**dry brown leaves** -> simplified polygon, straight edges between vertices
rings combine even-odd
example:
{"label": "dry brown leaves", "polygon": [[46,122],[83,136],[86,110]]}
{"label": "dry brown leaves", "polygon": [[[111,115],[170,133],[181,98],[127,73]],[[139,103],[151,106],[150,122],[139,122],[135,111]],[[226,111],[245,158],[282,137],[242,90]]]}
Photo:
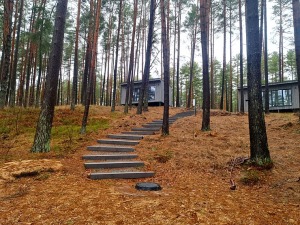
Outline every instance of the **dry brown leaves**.
{"label": "dry brown leaves", "polygon": [[[64,168],[61,172],[52,173],[45,177],[29,177],[17,179],[6,183],[0,191],[0,224],[185,224],[300,224],[299,212],[300,196],[300,164],[299,143],[300,127],[296,116],[292,114],[271,114],[266,116],[270,152],[275,166],[271,171],[256,171],[259,180],[256,185],[248,186],[243,184],[240,180],[250,168],[245,168],[238,165],[231,171],[229,162],[236,158],[249,156],[249,143],[248,120],[247,115],[240,115],[214,111],[211,118],[211,132],[200,132],[201,120],[201,112],[194,116],[177,120],[171,127],[169,136],[163,137],[159,134],[145,137],[135,149],[140,159],[146,163],[145,170],[153,170],[157,173],[154,178],[134,180],[105,180],[93,181],[86,178],[86,172],[83,167],[82,155],[87,153],[84,146],[73,146],[78,150],[67,157],[60,159]],[[111,119],[111,127],[89,137],[86,145],[96,143],[96,138],[100,138],[110,133],[117,133],[162,117],[162,107],[157,107],[142,115],[136,115],[134,110],[128,115]],[[146,192],[134,190],[135,183],[144,181],[155,182],[162,186],[162,191],[154,192]],[[106,117],[110,118],[109,109],[100,108],[102,110],[92,112],[92,116]],[[230,180],[232,176],[237,186],[236,190],[230,190]],[[171,109],[172,115],[182,109]],[[24,161],[28,155],[24,154]]]}

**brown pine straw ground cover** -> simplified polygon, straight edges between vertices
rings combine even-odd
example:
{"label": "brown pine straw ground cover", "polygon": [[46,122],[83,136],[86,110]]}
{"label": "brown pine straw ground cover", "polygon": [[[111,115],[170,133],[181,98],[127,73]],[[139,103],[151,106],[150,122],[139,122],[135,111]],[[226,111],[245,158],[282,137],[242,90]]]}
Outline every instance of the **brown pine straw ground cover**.
{"label": "brown pine straw ground cover", "polygon": [[[213,111],[211,117],[211,132],[201,132],[201,115],[199,111],[196,117],[187,117],[176,121],[171,127],[169,136],[163,138],[160,134],[145,137],[136,148],[139,159],[146,163],[144,170],[152,170],[156,172],[155,178],[132,180],[89,180],[83,165],[82,155],[87,154],[86,146],[96,144],[96,140],[110,133],[118,133],[162,117],[162,107],[150,108],[150,112],[137,116],[134,109],[127,115],[122,114],[122,107],[117,108],[118,112],[111,114],[109,107],[91,107],[90,121],[105,121],[104,125],[94,130],[90,128],[88,134],[83,136],[75,134],[71,128],[65,127],[67,132],[58,135],[60,127],[69,122],[80,125],[83,108],[78,108],[73,114],[67,107],[59,107],[56,111],[51,152],[47,154],[30,154],[29,150],[32,144],[38,110],[23,110],[22,112],[7,110],[0,112],[0,121],[13,117],[8,122],[12,128],[9,132],[2,127],[0,146],[0,188],[0,224],[184,224],[283,224],[300,224],[300,127],[297,116],[291,113],[271,114],[266,116],[269,146],[274,166],[272,170],[262,170],[248,166],[243,166],[232,163],[237,157],[249,157],[249,136],[247,115]],[[3,172],[7,162],[18,162],[29,159],[39,167],[49,160],[63,165],[54,172],[49,172],[44,164],[45,172],[33,173],[29,176],[10,179],[3,178]],[[158,182],[164,189],[156,192],[135,191],[136,182]],[[170,111],[172,115],[185,109],[172,108]],[[235,190],[230,189],[230,178],[237,185]],[[20,170],[18,163],[15,170]]]}

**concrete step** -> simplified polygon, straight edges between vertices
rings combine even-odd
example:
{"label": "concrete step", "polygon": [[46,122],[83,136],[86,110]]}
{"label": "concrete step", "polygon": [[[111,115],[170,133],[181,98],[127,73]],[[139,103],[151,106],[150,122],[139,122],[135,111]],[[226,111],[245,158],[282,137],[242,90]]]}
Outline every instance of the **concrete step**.
{"label": "concrete step", "polygon": [[139,161],[112,161],[110,162],[90,162],[84,163],[84,165],[86,169],[92,169],[109,168],[116,168],[133,167],[137,167],[144,166],[144,163]]}
{"label": "concrete step", "polygon": [[120,139],[101,139],[96,141],[101,144],[103,144],[121,145],[131,145],[133,146],[139,144],[139,141],[126,140]]}
{"label": "concrete step", "polygon": [[129,159],[133,159],[138,157],[138,155],[134,154],[115,154],[111,155],[84,155],[82,158],[85,160],[116,160]]}
{"label": "concrete step", "polygon": [[121,132],[124,134],[128,134],[143,135],[152,135],[156,133],[153,131],[128,131],[126,132]]}
{"label": "concrete step", "polygon": [[125,134],[110,134],[109,133],[108,138],[115,139],[119,139],[134,140],[139,140],[143,139],[143,136],[141,135],[135,135],[131,134],[133,135]]}
{"label": "concrete step", "polygon": [[160,127],[152,127],[150,128],[143,127],[139,128],[132,128],[132,131],[154,131],[152,132],[158,131],[162,128]]}
{"label": "concrete step", "polygon": [[146,124],[142,125],[143,127],[148,128],[161,128],[162,124],[162,123],[158,124]]}
{"label": "concrete step", "polygon": [[93,151],[111,152],[133,152],[134,150],[135,149],[131,147],[117,146],[108,146],[100,145],[97,145],[93,146],[88,146],[87,149]]}
{"label": "concrete step", "polygon": [[[163,121],[164,120],[155,120],[149,123],[153,124],[157,124],[161,123],[162,125]],[[176,120],[177,119],[169,119],[169,123],[174,123]]]}
{"label": "concrete step", "polygon": [[91,173],[89,176],[89,178],[94,180],[101,179],[130,179],[145,178],[152,177],[156,174],[153,172],[110,172],[108,173]]}

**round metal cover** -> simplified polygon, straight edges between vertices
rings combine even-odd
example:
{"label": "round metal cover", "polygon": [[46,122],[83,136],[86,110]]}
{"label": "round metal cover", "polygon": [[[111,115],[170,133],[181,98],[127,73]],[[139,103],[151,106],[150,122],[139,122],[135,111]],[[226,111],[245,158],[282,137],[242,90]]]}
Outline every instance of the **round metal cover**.
{"label": "round metal cover", "polygon": [[137,190],[150,191],[158,191],[162,189],[160,185],[156,183],[143,182],[141,183],[137,183],[135,187]]}

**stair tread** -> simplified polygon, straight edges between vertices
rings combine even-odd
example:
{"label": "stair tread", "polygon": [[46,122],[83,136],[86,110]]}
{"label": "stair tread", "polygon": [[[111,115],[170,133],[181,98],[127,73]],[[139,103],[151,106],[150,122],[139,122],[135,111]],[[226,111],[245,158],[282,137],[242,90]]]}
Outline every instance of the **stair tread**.
{"label": "stair tread", "polygon": [[126,163],[130,164],[139,163],[144,163],[141,161],[109,161],[107,162],[87,162],[84,164],[122,164]]}
{"label": "stair tread", "polygon": [[137,167],[144,166],[144,162],[140,161],[107,161],[103,162],[88,162],[84,163],[84,165],[86,169],[105,169],[116,168],[133,167]]}
{"label": "stair tread", "polygon": [[102,160],[119,159],[131,159],[136,158],[139,156],[136,154],[104,154],[100,155],[84,155],[82,158],[86,160]]}
{"label": "stair tread", "polygon": [[145,178],[154,176],[155,174],[155,173],[151,171],[145,172],[140,171],[142,172],[112,172],[102,173],[104,172],[98,173],[100,172],[95,173],[91,173],[89,176],[90,180],[91,179],[128,179]]}

